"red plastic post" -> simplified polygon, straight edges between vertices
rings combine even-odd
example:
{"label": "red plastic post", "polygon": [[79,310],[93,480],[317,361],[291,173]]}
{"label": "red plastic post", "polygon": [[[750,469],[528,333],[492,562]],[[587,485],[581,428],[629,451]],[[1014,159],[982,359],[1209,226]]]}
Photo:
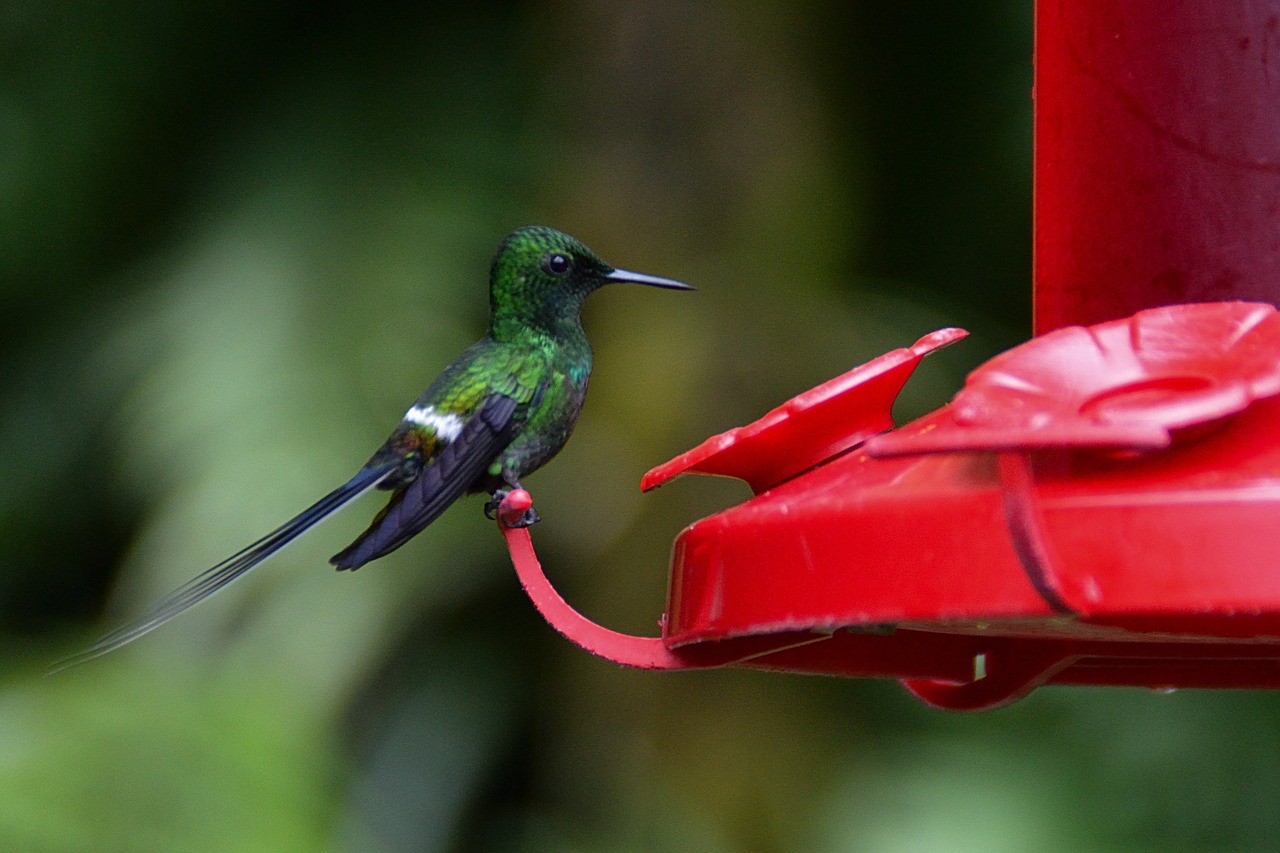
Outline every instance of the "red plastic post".
{"label": "red plastic post", "polygon": [[535,552],[528,527],[516,526],[526,511],[532,507],[532,498],[526,490],[518,489],[510,492],[499,505],[497,519],[522,587],[540,613],[562,636],[591,653],[621,665],[645,669],[665,670],[715,667],[745,662],[764,655],[797,648],[826,638],[805,632],[746,638],[734,643],[716,644],[690,650],[670,649],[663,638],[634,636],[614,631],[594,622],[571,607],[555,589],[545,574]]}
{"label": "red plastic post", "polygon": [[588,651],[624,665],[650,669],[685,668],[688,664],[668,649],[660,638],[647,638],[621,634],[594,623],[568,605],[547,579],[535,554],[528,528],[513,526],[532,505],[531,496],[525,490],[512,490],[501,503],[498,512],[498,520],[523,589],[545,619],[564,636]]}
{"label": "red plastic post", "polygon": [[1121,318],[1145,308],[1177,303],[1242,299],[1280,303],[1280,0],[1239,3],[1216,0],[1037,0],[1035,46],[1035,332],[1041,334],[1066,325],[1086,325]]}

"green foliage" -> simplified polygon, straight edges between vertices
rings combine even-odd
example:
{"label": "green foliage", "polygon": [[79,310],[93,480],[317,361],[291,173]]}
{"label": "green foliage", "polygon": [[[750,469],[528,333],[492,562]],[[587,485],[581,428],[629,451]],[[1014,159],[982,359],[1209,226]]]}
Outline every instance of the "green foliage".
{"label": "green foliage", "polygon": [[156,668],[112,666],[63,679],[19,686],[10,681],[0,713],[0,790],[4,790],[5,808],[0,811],[0,848],[17,851],[261,851],[312,851],[324,848],[334,817],[342,776],[337,751],[314,713],[291,702],[288,693],[259,684],[200,683],[190,676]]}

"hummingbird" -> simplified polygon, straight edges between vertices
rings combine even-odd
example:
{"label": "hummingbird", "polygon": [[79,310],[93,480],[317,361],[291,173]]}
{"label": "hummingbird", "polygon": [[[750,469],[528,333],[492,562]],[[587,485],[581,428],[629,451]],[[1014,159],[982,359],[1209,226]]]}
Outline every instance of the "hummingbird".
{"label": "hummingbird", "polygon": [[[624,282],[678,290],[694,289],[680,281],[613,268],[575,238],[545,225],[515,229],[496,249],[489,275],[490,319],[487,333],[448,365],[409,408],[385,442],[352,478],[282,525],[179,587],[136,621],[122,626],[53,668],[54,672],[112,651],[152,631],[243,576],[318,523],[373,488],[392,492],[389,501],[363,533],[329,560],[339,571],[350,571],[397,549],[439,517],[455,500],[467,494],[488,493],[485,514],[493,519],[503,498],[560,451],[572,433],[583,406],[593,362],[592,350],[581,323],[580,311],[585,297],[605,284]],[[515,524],[527,527],[540,519],[531,507]]]}

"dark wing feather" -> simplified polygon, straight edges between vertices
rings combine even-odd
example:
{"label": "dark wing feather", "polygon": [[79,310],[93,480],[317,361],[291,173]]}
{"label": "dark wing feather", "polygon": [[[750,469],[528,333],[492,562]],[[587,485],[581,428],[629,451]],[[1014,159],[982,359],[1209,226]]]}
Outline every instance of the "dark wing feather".
{"label": "dark wing feather", "polygon": [[145,616],[104,636],[83,652],[62,660],[51,669],[51,673],[79,664],[114,650],[151,631],[217,592],[261,563],[328,516],[366,491],[376,486],[397,467],[397,463],[392,462],[377,466],[364,468],[350,480],[280,527],[197,576],[156,604]]}
{"label": "dark wing feather", "polygon": [[353,570],[398,548],[437,518],[452,503],[470,490],[503,448],[509,443],[515,426],[514,417],[519,403],[512,397],[497,393],[487,396],[455,439],[443,448],[415,479],[397,493],[364,533],[329,561],[340,570]]}

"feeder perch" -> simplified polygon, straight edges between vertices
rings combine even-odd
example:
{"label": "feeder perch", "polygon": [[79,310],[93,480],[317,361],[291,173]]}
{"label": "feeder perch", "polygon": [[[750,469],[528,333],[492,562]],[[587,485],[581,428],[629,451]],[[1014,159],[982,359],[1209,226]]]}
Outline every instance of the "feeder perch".
{"label": "feeder perch", "polygon": [[512,492],[498,514],[520,581],[549,622],[582,648],[622,664],[660,670],[728,666],[849,676],[898,678],[921,700],[950,709],[994,708],[1045,684],[1245,688],[1280,688],[1280,314],[1280,110],[1275,109],[1265,46],[1276,44],[1280,0],[1237,6],[1212,0],[1096,2],[1038,0],[1036,33],[1035,338],[976,369],[950,404],[895,430],[891,405],[921,358],[966,334],[945,328],[803,393],[751,424],[725,432],[647,473],[645,491],[691,472],[745,479],[755,497],[688,526],[675,541],[662,636],[642,639],[607,630],[577,613],[553,590],[536,559],[528,529],[509,527],[531,503],[527,492]]}

